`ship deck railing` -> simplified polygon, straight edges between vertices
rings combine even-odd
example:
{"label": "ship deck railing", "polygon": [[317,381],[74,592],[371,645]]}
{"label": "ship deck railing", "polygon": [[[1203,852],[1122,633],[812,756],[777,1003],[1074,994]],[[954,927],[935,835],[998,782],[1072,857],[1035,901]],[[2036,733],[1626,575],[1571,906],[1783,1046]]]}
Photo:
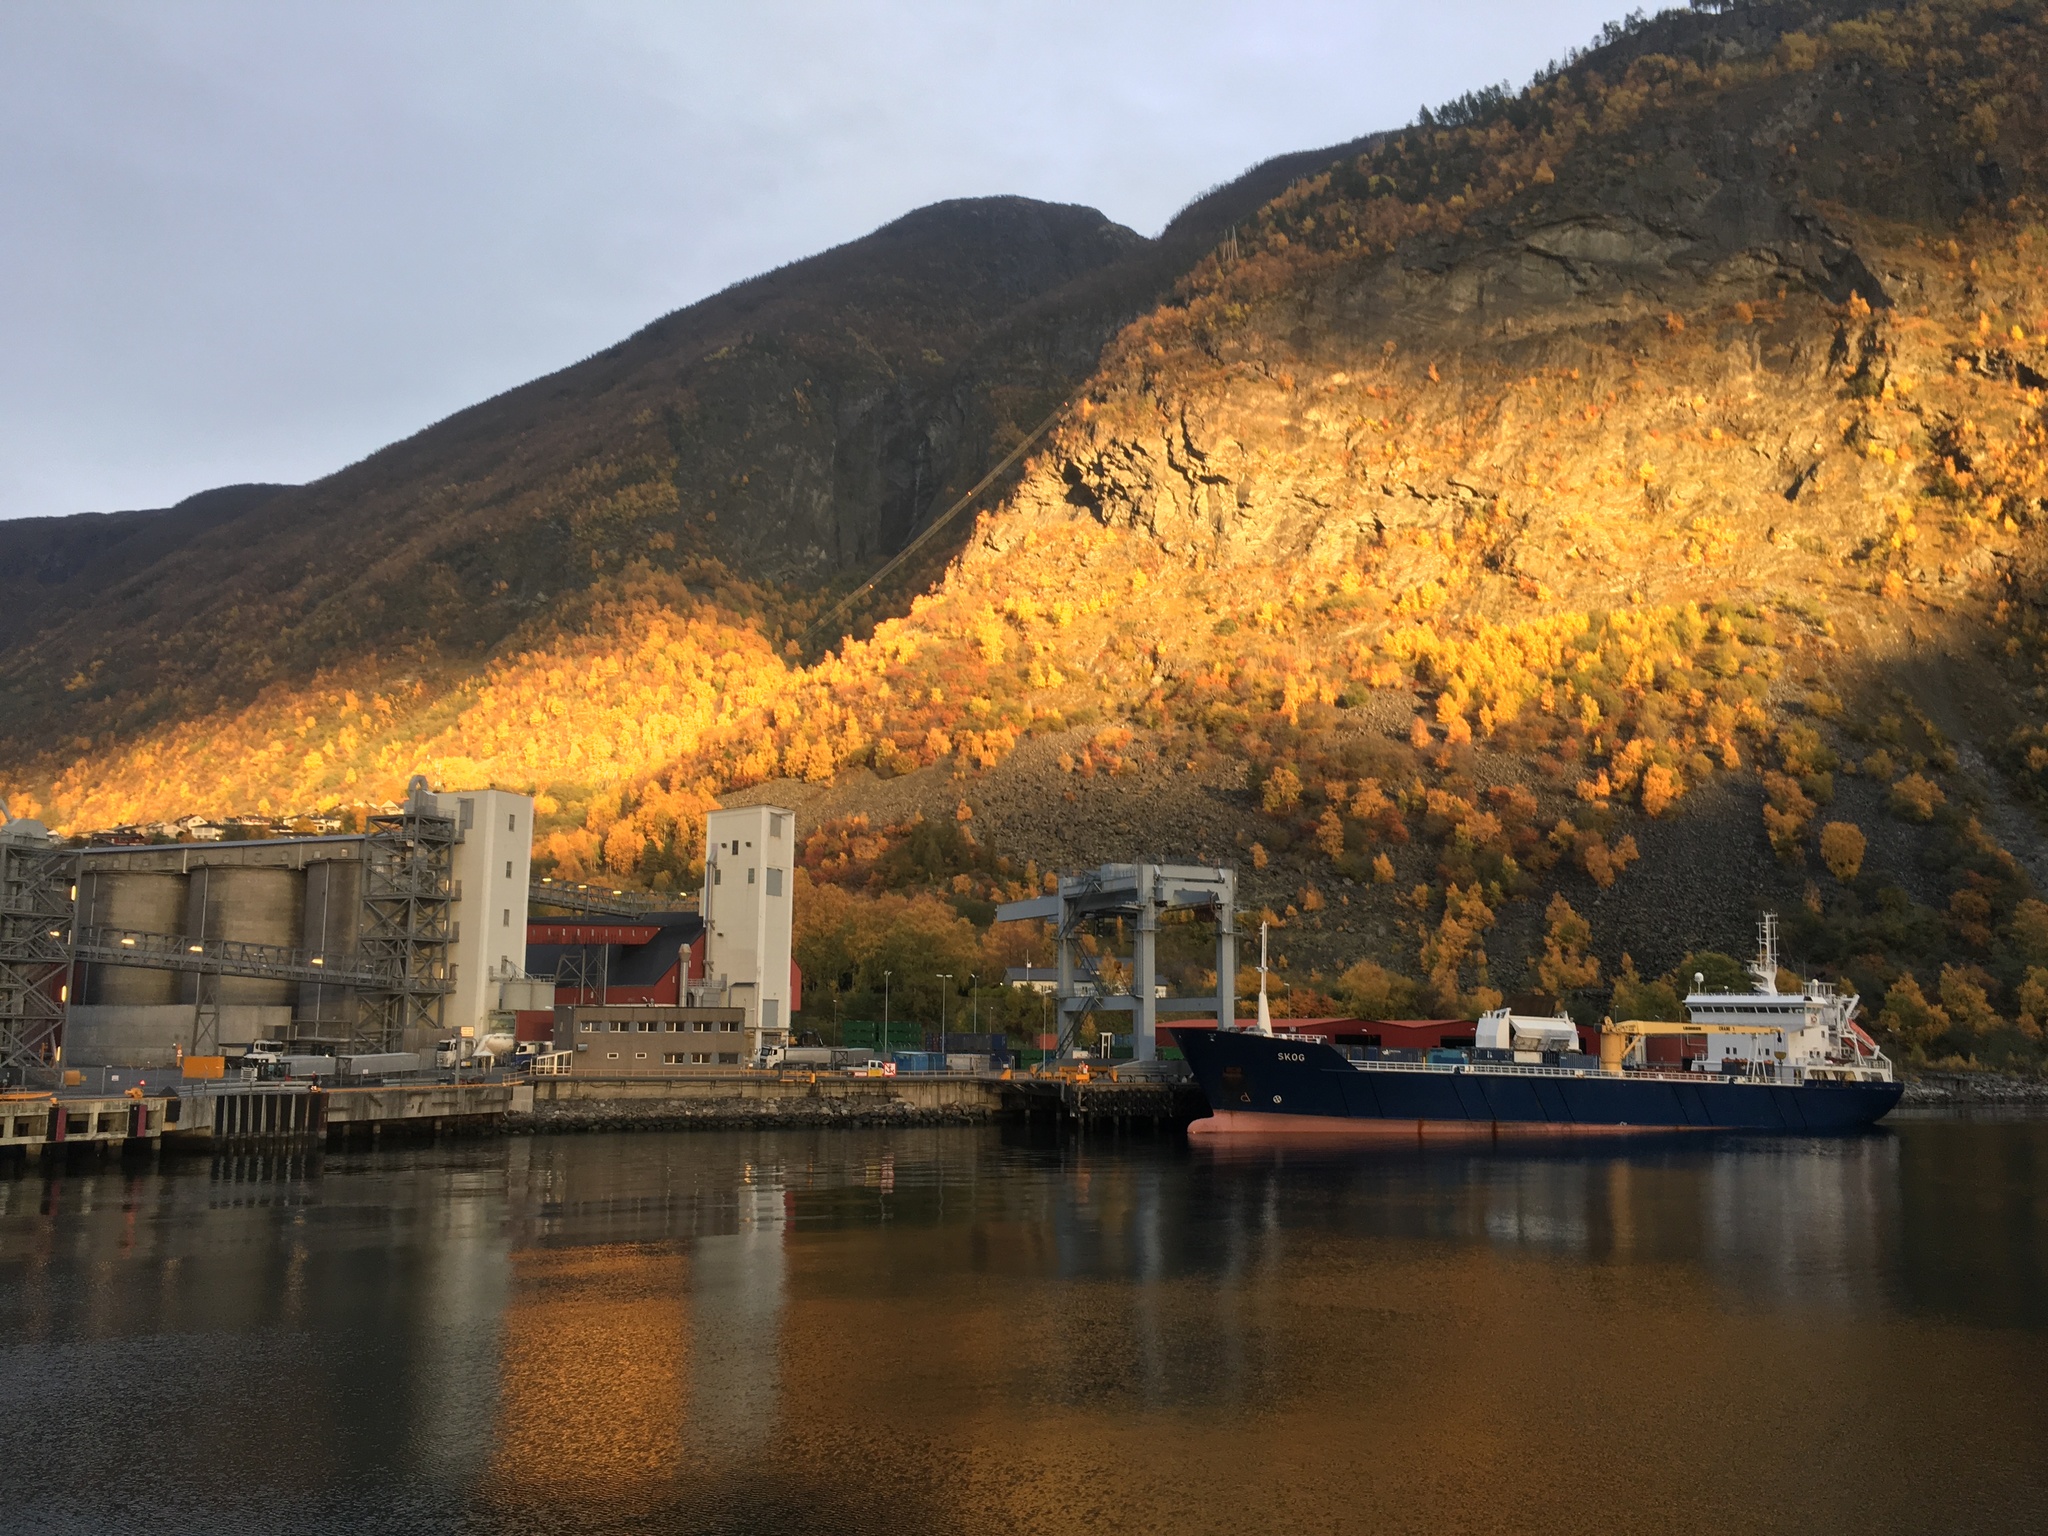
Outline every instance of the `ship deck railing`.
{"label": "ship deck railing", "polygon": [[1348,1064],[1359,1070],[1478,1075],[1527,1076],[1559,1078],[1618,1078],[1629,1081],[1663,1081],[1695,1085],[1714,1084],[1761,1086],[1798,1086],[1806,1084],[1891,1082],[1873,1069],[1846,1065],[1811,1068],[1786,1068],[1773,1072],[1729,1073],[1718,1071],[1666,1071],[1632,1068],[1618,1075],[1599,1068],[1572,1068],[1530,1064],[1485,1062],[1443,1063],[1347,1058]]}

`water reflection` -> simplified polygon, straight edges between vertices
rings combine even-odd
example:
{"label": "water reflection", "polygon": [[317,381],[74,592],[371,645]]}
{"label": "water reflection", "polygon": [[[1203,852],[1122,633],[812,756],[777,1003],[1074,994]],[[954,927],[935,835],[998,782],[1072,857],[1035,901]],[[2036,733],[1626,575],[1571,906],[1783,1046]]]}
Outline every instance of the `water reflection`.
{"label": "water reflection", "polygon": [[[41,1530],[104,1529],[134,1507],[140,1467],[152,1520],[291,1529],[1071,1529],[1077,1526],[1772,1529],[2020,1528],[2048,1490],[2033,1449],[2048,1426],[2048,1124],[1907,1123],[1866,1137],[1483,1148],[1193,1150],[1171,1139],[1093,1142],[984,1131],[523,1139],[294,1160],[88,1167],[0,1179],[0,1371],[16,1404],[31,1383],[65,1383],[21,1423],[22,1521]],[[1628,1447],[1585,1476],[1585,1446]]]}

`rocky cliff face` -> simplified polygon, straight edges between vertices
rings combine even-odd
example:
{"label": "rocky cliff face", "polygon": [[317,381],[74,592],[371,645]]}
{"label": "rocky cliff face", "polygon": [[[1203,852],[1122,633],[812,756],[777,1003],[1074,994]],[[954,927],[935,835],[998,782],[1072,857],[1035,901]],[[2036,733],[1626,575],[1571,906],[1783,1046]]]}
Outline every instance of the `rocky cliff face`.
{"label": "rocky cliff face", "polygon": [[[1729,16],[1674,16],[1645,29],[1588,73],[1564,75],[1476,124],[1408,132],[1288,192],[1122,341],[1018,506],[1055,521],[1079,510],[1112,526],[1138,528],[1184,559],[1367,562],[1390,597],[1445,582],[1447,612],[1513,614],[1561,597],[1584,604],[1741,594],[1819,579],[1855,593],[1886,569],[1892,518],[1939,470],[1952,421],[2022,444],[2037,372],[2008,332],[2037,324],[2021,196],[2035,191],[2039,106],[1999,84],[2030,73],[2032,33],[1984,12],[1926,21],[1845,22],[1805,7],[1745,7]],[[1926,553],[1898,562],[1904,576],[1955,581],[1996,558],[1981,546],[1961,551],[1945,578]],[[1900,36],[1919,27],[1921,44],[1956,61],[1926,73]]]}

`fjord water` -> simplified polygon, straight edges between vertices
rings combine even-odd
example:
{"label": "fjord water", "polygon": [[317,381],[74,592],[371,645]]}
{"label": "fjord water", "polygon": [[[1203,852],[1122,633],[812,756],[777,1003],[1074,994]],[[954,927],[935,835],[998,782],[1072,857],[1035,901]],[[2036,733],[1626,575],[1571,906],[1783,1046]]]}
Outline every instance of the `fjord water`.
{"label": "fjord water", "polygon": [[1356,1531],[1887,1532],[2048,1530],[2048,1120],[1902,1119],[1857,1137],[1323,1151],[1192,1148],[1177,1138],[1052,1137],[999,1129],[515,1138],[296,1159],[111,1165],[0,1179],[0,1366],[13,1444],[0,1524],[11,1530],[611,1532]]}

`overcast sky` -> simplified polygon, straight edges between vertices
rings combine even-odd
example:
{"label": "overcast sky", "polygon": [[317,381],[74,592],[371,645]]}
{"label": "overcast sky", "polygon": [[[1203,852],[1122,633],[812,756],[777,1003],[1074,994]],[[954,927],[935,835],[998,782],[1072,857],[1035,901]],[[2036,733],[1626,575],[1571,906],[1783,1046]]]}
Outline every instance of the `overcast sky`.
{"label": "overcast sky", "polygon": [[476,400],[577,359],[736,280],[862,234],[913,207],[948,197],[1008,193],[1089,204],[1150,235],[1192,197],[1264,158],[1411,121],[1417,107],[1505,77],[1518,85],[1622,8],[1617,0],[793,0],[730,3],[465,0],[5,0],[0,5],[0,517],[163,505],[214,484],[314,479]]}

